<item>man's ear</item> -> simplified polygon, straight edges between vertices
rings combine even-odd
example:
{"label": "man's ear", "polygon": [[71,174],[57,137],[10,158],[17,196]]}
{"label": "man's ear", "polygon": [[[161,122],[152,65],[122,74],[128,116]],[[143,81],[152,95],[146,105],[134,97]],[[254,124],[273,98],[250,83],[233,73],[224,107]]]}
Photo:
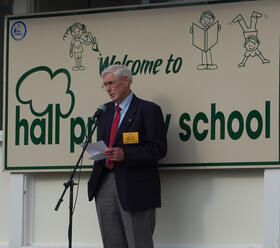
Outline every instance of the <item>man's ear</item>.
{"label": "man's ear", "polygon": [[131,84],[130,83],[129,77],[128,76],[125,76],[124,75],[123,80],[126,84],[127,85]]}

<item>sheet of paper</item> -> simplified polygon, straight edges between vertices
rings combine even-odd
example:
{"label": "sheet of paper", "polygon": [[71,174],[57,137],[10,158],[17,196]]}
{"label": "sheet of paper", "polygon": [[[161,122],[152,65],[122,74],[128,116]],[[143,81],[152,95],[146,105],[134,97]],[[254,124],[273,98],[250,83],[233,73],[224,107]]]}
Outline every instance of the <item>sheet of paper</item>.
{"label": "sheet of paper", "polygon": [[107,147],[105,143],[104,143],[103,140],[97,142],[91,143],[89,143],[86,150],[91,156],[90,159],[97,161],[97,160],[106,159],[106,155],[103,154],[103,152]]}

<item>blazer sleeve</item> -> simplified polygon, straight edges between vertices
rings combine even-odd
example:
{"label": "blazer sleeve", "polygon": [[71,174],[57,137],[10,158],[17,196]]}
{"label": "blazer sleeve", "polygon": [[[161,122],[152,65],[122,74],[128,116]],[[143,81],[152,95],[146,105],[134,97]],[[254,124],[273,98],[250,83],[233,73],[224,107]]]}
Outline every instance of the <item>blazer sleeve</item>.
{"label": "blazer sleeve", "polygon": [[124,147],[124,154],[126,162],[135,161],[141,162],[147,160],[153,161],[157,161],[165,156],[167,152],[167,142],[166,131],[165,129],[163,115],[160,107],[153,103],[149,103],[144,106],[140,109],[141,113],[138,114],[141,116],[141,129],[143,133],[144,133],[140,144],[136,146],[130,147]]}

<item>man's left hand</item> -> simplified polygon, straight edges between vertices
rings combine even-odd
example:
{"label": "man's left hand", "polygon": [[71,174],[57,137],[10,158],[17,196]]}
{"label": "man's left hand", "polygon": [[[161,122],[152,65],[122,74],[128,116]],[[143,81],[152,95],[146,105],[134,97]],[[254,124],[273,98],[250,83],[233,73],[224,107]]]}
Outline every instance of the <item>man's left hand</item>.
{"label": "man's left hand", "polygon": [[124,152],[122,148],[118,147],[111,147],[113,148],[108,148],[104,150],[104,154],[107,155],[107,158],[113,161],[120,162],[124,160]]}

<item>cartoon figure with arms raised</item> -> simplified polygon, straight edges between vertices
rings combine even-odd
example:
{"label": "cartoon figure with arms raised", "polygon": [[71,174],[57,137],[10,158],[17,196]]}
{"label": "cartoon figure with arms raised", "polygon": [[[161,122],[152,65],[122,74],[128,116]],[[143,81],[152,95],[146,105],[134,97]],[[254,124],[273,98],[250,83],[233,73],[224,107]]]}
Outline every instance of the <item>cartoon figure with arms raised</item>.
{"label": "cartoon figure with arms raised", "polygon": [[260,51],[259,48],[260,42],[258,38],[258,34],[257,25],[258,19],[264,15],[253,10],[253,12],[250,19],[250,26],[248,26],[243,17],[243,16],[239,15],[234,18],[232,22],[235,23],[239,23],[239,24],[243,31],[243,35],[245,40],[244,44],[244,48],[246,49],[242,62],[238,64],[238,67],[245,67],[247,61],[249,57],[254,57],[258,56],[262,62],[263,64],[268,63],[271,61],[267,59],[266,59]]}
{"label": "cartoon figure with arms raised", "polygon": [[197,66],[198,71],[199,70],[214,70],[218,68],[219,67],[215,64],[213,62],[211,49],[218,43],[218,33],[221,29],[221,26],[218,21],[214,22],[215,20],[215,16],[210,10],[206,10],[201,14],[200,18],[200,22],[202,25],[202,27],[194,23],[192,25],[190,29],[190,31],[192,35],[192,42],[193,46],[194,46],[201,50],[201,59],[202,63]]}
{"label": "cartoon figure with arms raised", "polygon": [[71,58],[74,57],[75,62],[75,66],[71,68],[74,71],[80,70],[84,70],[86,68],[82,64],[83,45],[92,45],[92,50],[99,53],[98,44],[96,40],[96,37],[94,36],[89,32],[87,32],[86,27],[84,24],[78,23],[74,23],[74,24],[67,28],[66,32],[64,33],[63,40],[70,34],[73,37],[71,41],[69,53]]}

